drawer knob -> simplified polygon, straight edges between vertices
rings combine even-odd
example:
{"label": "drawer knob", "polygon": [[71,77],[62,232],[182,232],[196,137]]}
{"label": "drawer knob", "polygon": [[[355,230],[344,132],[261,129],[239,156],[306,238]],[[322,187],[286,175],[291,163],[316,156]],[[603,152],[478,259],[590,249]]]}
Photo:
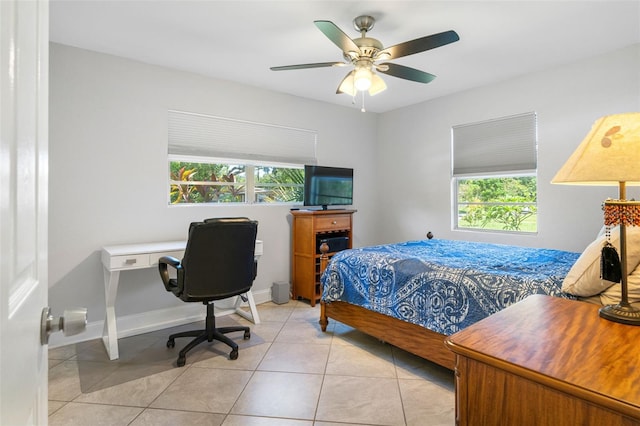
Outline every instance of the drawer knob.
{"label": "drawer knob", "polygon": [[337,224],[337,221],[333,220],[335,221],[332,221],[333,226],[334,225]]}

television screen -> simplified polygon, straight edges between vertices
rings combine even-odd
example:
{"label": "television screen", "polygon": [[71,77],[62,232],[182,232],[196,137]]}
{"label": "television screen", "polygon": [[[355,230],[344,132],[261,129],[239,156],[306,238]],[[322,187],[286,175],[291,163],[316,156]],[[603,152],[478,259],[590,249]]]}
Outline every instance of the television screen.
{"label": "television screen", "polygon": [[345,168],[305,165],[305,172],[304,199],[304,206],[322,206],[324,210],[328,205],[351,205],[353,201],[353,169],[349,168]]}

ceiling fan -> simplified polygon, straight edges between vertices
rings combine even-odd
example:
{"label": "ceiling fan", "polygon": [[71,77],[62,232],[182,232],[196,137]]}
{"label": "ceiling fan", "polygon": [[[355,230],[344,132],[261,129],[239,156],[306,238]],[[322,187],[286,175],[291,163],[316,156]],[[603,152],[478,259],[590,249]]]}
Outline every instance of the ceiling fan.
{"label": "ceiling fan", "polygon": [[422,52],[449,44],[459,40],[458,34],[452,30],[423,37],[384,48],[381,42],[376,39],[367,37],[367,32],[373,28],[375,21],[373,17],[366,15],[356,17],[353,21],[355,29],[361,33],[361,38],[352,39],[331,21],[322,20],[314,21],[315,25],[337,46],[342,50],[344,58],[347,62],[327,62],[271,67],[272,71],[305,69],[310,68],[333,67],[353,65],[354,69],[340,82],[336,94],[344,93],[355,96],[358,91],[366,91],[372,96],[386,89],[386,84],[374,71],[399,78],[422,83],[428,83],[434,79],[435,75],[409,67],[388,62],[382,62]]}

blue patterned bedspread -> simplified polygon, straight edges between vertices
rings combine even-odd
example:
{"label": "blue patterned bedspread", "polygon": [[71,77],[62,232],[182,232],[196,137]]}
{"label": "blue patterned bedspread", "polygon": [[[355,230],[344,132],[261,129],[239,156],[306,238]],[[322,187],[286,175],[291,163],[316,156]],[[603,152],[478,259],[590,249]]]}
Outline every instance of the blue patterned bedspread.
{"label": "blue patterned bedspread", "polygon": [[579,257],[579,253],[547,249],[542,249],[473,242],[431,239],[360,248],[343,251],[334,255],[322,277],[323,291],[322,299],[326,302],[343,301],[412,323],[417,324],[444,335],[450,335],[532,294],[544,294],[566,298],[576,298],[561,291],[562,280]]}

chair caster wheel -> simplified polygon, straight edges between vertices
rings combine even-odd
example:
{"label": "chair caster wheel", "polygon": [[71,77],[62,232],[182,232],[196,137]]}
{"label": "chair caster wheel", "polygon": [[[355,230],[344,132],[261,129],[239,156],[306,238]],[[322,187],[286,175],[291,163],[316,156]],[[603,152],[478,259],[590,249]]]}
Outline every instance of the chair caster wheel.
{"label": "chair caster wheel", "polygon": [[175,341],[171,339],[169,340],[168,340],[166,344],[167,348],[171,348],[175,347]]}
{"label": "chair caster wheel", "polygon": [[230,359],[232,360],[236,360],[238,357],[238,351],[239,350],[235,349],[230,352]]}
{"label": "chair caster wheel", "polygon": [[177,360],[177,366],[179,367],[183,367],[185,365],[186,361],[186,357],[184,356],[179,356]]}
{"label": "chair caster wheel", "polygon": [[250,331],[245,331],[244,334],[244,339],[246,340],[250,339],[251,333],[250,335]]}

